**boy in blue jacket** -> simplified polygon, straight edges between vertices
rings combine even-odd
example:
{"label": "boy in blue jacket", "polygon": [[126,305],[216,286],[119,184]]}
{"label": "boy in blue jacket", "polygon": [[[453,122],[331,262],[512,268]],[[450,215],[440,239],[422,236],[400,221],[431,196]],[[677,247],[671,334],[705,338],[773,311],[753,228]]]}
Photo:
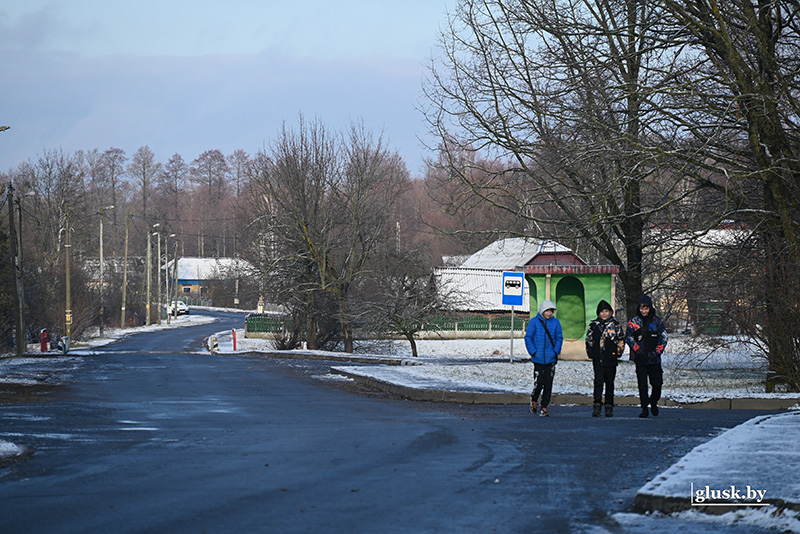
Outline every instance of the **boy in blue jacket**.
{"label": "boy in blue jacket", "polygon": [[531,413],[536,413],[539,406],[539,395],[542,394],[540,416],[549,416],[548,408],[551,398],[553,381],[557,360],[562,348],[563,338],[561,323],[555,316],[556,308],[552,301],[546,300],[541,303],[538,315],[529,321],[525,337],[526,348],[534,365],[534,388],[531,395],[530,408]]}

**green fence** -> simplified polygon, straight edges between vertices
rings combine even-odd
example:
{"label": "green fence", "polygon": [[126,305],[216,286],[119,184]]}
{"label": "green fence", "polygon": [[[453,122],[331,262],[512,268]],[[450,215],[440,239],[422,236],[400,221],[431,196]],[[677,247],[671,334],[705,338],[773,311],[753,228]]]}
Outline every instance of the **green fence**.
{"label": "green fence", "polygon": [[[432,331],[467,332],[511,332],[511,316],[505,316],[491,317],[475,315],[467,315],[465,316],[440,316],[432,318],[425,327],[424,330]],[[514,322],[515,330],[519,331],[524,329],[527,321],[525,318],[515,317]]]}
{"label": "green fence", "polygon": [[247,315],[245,319],[245,326],[246,332],[258,333],[277,334],[283,332],[287,318],[278,315],[270,314],[263,314],[253,313]]}
{"label": "green fence", "polygon": [[[467,315],[465,316],[440,316],[432,317],[422,330],[428,331],[451,332],[511,332],[511,316],[490,317],[477,315]],[[245,320],[246,332],[254,333],[277,334],[287,330],[291,330],[288,317],[272,314],[266,314],[250,313]],[[527,318],[514,317],[515,331],[525,330]]]}

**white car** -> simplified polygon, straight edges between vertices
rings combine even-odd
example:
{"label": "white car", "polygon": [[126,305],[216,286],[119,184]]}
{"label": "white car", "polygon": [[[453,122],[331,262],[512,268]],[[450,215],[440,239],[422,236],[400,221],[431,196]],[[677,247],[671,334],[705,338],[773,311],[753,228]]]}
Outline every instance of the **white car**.
{"label": "white car", "polygon": [[[177,301],[176,309],[177,315],[182,315],[186,314],[187,316],[190,312],[187,304],[181,301]],[[173,305],[168,305],[167,308],[167,314],[173,314]]]}

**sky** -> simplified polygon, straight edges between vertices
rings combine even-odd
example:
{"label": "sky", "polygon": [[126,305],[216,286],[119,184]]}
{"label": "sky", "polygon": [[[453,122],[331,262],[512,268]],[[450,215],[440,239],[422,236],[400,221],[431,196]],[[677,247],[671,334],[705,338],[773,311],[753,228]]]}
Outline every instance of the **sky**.
{"label": "sky", "polygon": [[427,150],[421,141],[430,142],[420,105],[427,62],[436,54],[436,38],[456,0],[339,0],[297,0],[290,2],[271,0],[146,0],[118,2],[103,0],[8,0],[0,5],[0,56],[4,68],[0,88],[0,124],[12,127],[0,134],[0,173],[37,158],[45,152],[121,148],[129,155],[147,144],[161,163],[177,152],[189,163],[205,150],[218,149],[227,155],[240,148],[252,155],[272,144],[282,124],[296,128],[300,116],[321,121],[330,129],[345,130],[352,121],[362,121],[374,135],[382,134],[392,150],[402,154],[413,176],[420,176]]}

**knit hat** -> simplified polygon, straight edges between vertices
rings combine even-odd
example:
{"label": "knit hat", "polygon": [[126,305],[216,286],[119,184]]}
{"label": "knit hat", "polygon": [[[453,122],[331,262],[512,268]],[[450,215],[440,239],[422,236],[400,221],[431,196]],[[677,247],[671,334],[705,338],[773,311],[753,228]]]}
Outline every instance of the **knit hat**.
{"label": "knit hat", "polygon": [[557,309],[554,303],[550,300],[545,300],[540,304],[539,309],[539,314],[541,314],[545,311],[551,309],[555,312]]}
{"label": "knit hat", "polygon": [[643,295],[639,300],[639,306],[637,307],[637,314],[641,316],[641,312],[638,308],[643,304],[649,306],[650,310],[648,316],[652,317],[656,315],[656,311],[653,305],[652,299],[648,295]]}
{"label": "knit hat", "polygon": [[598,305],[597,308],[597,315],[599,316],[601,311],[606,310],[612,311],[611,312],[613,316],[613,309],[610,304],[606,301],[605,300],[601,300]]}

